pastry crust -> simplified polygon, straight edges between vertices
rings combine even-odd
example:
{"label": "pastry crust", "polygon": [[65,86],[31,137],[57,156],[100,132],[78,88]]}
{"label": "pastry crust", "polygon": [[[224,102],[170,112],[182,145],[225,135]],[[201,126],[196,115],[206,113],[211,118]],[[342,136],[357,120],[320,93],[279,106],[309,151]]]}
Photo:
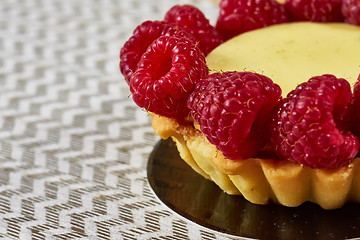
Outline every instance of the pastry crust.
{"label": "pastry crust", "polygon": [[152,118],[152,125],[155,131],[161,138],[166,139],[171,137],[176,143],[179,152],[182,159],[198,173],[204,177],[211,180],[227,193],[233,195],[242,195],[251,202],[257,204],[266,204],[273,202],[290,207],[295,207],[307,201],[315,203],[326,209],[334,209],[342,206],[348,201],[360,202],[360,173],[359,166],[360,158],[357,158],[347,165],[338,169],[315,169],[304,167],[298,164],[283,160],[253,158],[242,160],[230,160],[224,157],[222,153],[217,150],[215,146],[209,143],[205,137],[190,121],[183,124],[178,123],[175,120],[153,114],[150,114]]}

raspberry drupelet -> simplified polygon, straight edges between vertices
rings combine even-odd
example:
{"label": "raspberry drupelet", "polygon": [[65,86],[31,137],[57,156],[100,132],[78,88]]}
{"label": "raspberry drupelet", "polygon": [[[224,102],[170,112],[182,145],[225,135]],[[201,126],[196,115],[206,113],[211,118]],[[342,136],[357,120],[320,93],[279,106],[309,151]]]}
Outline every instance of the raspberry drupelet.
{"label": "raspberry drupelet", "polygon": [[360,1],[356,0],[344,0],[342,1],[341,10],[344,17],[345,22],[355,25],[360,25]]}
{"label": "raspberry drupelet", "polygon": [[353,134],[349,132],[344,121],[344,117],[352,95],[350,85],[345,79],[337,78],[332,75],[327,74],[325,75],[313,77],[308,81],[301,84],[294,90],[289,93],[278,109],[272,120],[271,133],[271,142],[276,153],[280,159],[285,159],[313,168],[336,168],[346,164],[355,157],[359,149],[359,144],[357,139]]}
{"label": "raspberry drupelet", "polygon": [[191,110],[191,114],[194,119],[200,126],[201,131],[205,134],[210,143],[214,144],[223,154],[226,157],[233,160],[247,158],[252,156],[263,147],[267,139],[267,135],[272,111],[279,102],[281,98],[281,90],[279,86],[273,83],[271,79],[265,76],[256,73],[248,72],[225,72],[221,73],[214,73],[203,79],[197,83],[194,91],[190,96],[188,102],[188,106]]}

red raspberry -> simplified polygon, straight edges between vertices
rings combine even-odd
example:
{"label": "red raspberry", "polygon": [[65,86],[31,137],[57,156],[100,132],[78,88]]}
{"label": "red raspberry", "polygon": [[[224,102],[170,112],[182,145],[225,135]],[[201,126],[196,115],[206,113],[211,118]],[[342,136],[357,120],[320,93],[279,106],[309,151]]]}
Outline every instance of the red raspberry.
{"label": "red raspberry", "polygon": [[348,124],[352,127],[352,130],[357,137],[360,137],[360,110],[359,112],[360,106],[360,74],[358,78],[358,79],[354,86],[354,92],[353,96],[347,115]]}
{"label": "red raspberry", "polygon": [[343,20],[343,17],[341,13],[341,0],[286,0],[285,5],[289,15],[290,20],[297,21],[302,21],[323,22],[339,22]]}
{"label": "red raspberry", "polygon": [[345,22],[356,25],[360,25],[360,1],[358,0],[343,0],[342,3],[342,13],[344,17],[345,21]]}
{"label": "red raspberry", "polygon": [[188,106],[191,110],[191,114],[194,119],[200,126],[201,130],[205,135],[210,143],[214,144],[228,159],[244,159],[252,156],[262,148],[265,143],[271,117],[271,112],[278,103],[281,97],[281,91],[280,87],[272,82],[272,80],[265,76],[250,72],[224,72],[222,73],[214,73],[203,79],[197,83],[194,91],[190,96],[188,102]]}
{"label": "red raspberry", "polygon": [[130,89],[132,93],[132,97],[136,104],[151,112],[167,117],[176,119],[180,121],[189,114],[189,110],[186,105],[187,98],[193,90],[195,84],[199,79],[208,75],[208,69],[206,64],[205,57],[203,53],[195,42],[188,38],[174,33],[172,36],[161,36],[150,45],[142,56],[139,62],[136,70],[131,77],[130,82]]}
{"label": "red raspberry", "polygon": [[220,35],[212,25],[210,25],[209,21],[199,9],[194,6],[190,5],[174,5],[166,14],[164,20],[167,22],[176,24],[180,27],[192,34],[199,42],[200,47],[206,55],[212,50],[224,41]]}
{"label": "red raspberry", "polygon": [[152,42],[158,38],[163,35],[171,36],[172,34],[177,33],[192,39],[195,40],[191,35],[183,30],[180,30],[178,26],[168,23],[161,21],[146,21],[141,24],[134,30],[133,34],[126,43],[125,43],[120,52],[120,62],[119,66],[121,71],[125,78],[128,84],[130,84],[130,78],[133,73],[136,69],[141,56],[145,52],[147,48]]}
{"label": "red raspberry", "polygon": [[299,85],[296,89],[289,93],[284,101],[280,106],[272,121],[271,132],[271,141],[276,153],[280,158],[299,163],[312,168],[337,168],[349,162],[349,160],[354,158],[359,149],[359,144],[357,138],[347,131],[344,122],[344,115],[351,100],[351,92],[350,85],[345,79],[339,78],[339,79],[332,75],[323,75],[311,78],[310,80]]}
{"label": "red raspberry", "polygon": [[239,34],[248,31],[260,28],[274,24],[282,23],[287,22],[287,18],[286,13],[284,6],[280,4],[274,0],[221,0],[220,5],[220,11],[218,19],[216,24],[216,28],[220,33],[226,40]]}

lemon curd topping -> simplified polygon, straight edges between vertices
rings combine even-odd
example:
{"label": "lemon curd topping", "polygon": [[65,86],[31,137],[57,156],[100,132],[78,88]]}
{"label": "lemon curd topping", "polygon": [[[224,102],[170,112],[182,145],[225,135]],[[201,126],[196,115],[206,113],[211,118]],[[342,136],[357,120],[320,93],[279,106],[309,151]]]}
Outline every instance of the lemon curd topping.
{"label": "lemon curd topping", "polygon": [[282,88],[282,93],[284,97],[299,84],[306,81],[313,76],[325,74],[332,74],[339,78],[344,78],[349,81],[352,87],[360,73],[360,27],[342,23],[322,23],[296,22],[275,25],[245,33],[231,39],[218,47],[209,54],[207,58],[207,63],[211,72],[236,70],[237,71],[251,71],[265,75],[269,77]]}

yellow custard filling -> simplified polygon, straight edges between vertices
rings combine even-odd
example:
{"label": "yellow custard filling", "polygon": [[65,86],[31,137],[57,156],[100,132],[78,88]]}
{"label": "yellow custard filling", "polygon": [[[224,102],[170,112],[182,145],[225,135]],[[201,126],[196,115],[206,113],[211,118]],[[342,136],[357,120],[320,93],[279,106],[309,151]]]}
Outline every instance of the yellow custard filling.
{"label": "yellow custard filling", "polygon": [[283,96],[295,88],[299,84],[306,81],[313,76],[325,74],[332,74],[339,78],[344,78],[349,81],[352,87],[360,73],[360,27],[342,23],[325,23],[296,22],[276,25],[248,32],[231,39],[218,47],[207,56],[207,63],[211,72],[236,70],[237,71],[253,71],[265,75],[269,77],[282,88]]}

